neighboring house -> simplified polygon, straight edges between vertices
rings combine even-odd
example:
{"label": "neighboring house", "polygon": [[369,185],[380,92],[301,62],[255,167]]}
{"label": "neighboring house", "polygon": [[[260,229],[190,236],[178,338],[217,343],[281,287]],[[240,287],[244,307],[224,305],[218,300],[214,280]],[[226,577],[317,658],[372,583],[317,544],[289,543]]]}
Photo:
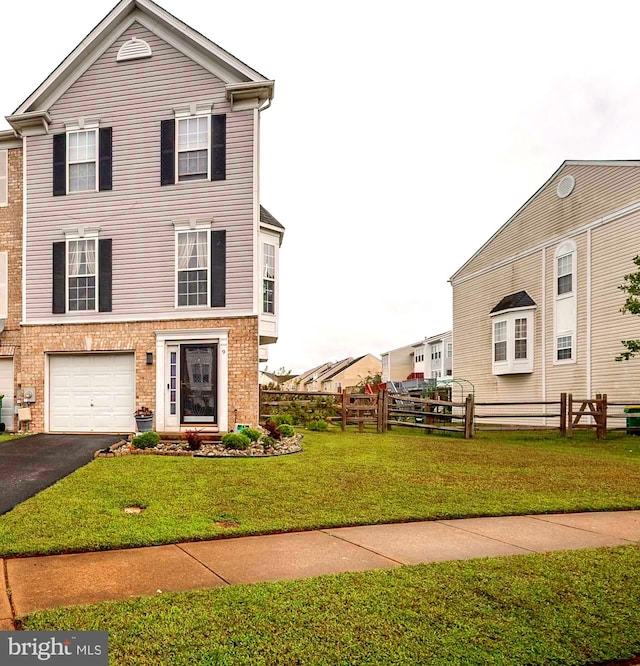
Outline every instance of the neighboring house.
{"label": "neighboring house", "polygon": [[325,363],[308,370],[294,377],[283,384],[283,389],[291,391],[305,391],[306,384],[310,381],[317,380],[318,376],[328,369],[333,364],[329,363]]}
{"label": "neighboring house", "polygon": [[282,387],[287,382],[295,377],[295,375],[278,375],[278,374],[265,371],[259,371],[259,382],[260,386],[265,387],[272,386],[272,387],[284,390]]}
{"label": "neighboring house", "polygon": [[452,332],[448,331],[441,334],[428,337],[419,342],[386,352],[382,354],[382,376],[383,382],[397,382],[416,379],[432,379],[445,378],[452,375],[452,357],[453,353]]}
{"label": "neighboring house", "polygon": [[122,0],[7,120],[15,131],[0,133],[0,317],[5,325],[0,337],[0,391],[6,394],[3,413],[7,426],[13,394],[24,404],[29,389],[36,394],[30,406],[32,432],[131,432],[134,408],[144,405],[154,410],[156,430],[175,432],[196,426],[226,432],[236,417],[245,423],[258,422],[258,361],[278,336],[278,269],[283,227],[260,203],[258,159],[261,111],[270,105],[275,84],[149,0]]}
{"label": "neighboring house", "polygon": [[640,397],[640,359],[616,363],[615,358],[622,350],[620,340],[638,338],[640,320],[635,316],[620,312],[626,296],[619,288],[625,274],[634,271],[633,257],[640,252],[640,161],[568,161],[452,276],[453,298],[454,374],[473,383],[476,397],[484,401],[559,400],[560,392],[571,392],[579,399],[606,392],[610,400],[638,401]]}
{"label": "neighboring house", "polygon": [[354,388],[360,384],[367,378],[381,373],[381,360],[371,354],[367,354],[356,358],[350,358],[338,364],[323,374],[319,379],[321,390],[325,392],[336,392]]}

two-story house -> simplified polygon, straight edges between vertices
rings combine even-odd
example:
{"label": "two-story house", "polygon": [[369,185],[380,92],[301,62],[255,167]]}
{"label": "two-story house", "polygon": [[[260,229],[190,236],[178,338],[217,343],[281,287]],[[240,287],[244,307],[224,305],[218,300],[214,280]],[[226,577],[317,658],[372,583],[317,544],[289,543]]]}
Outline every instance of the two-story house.
{"label": "two-story house", "polygon": [[0,391],[31,407],[31,430],[51,432],[128,432],[134,429],[133,411],[143,405],[153,409],[157,431],[175,432],[195,427],[226,431],[236,422],[258,422],[258,361],[264,346],[277,341],[279,251],[284,229],[260,204],[259,153],[261,112],[272,103],[274,83],[149,0],[122,0],[7,119],[14,131],[0,133],[0,290],[0,316],[5,324],[0,341]]}

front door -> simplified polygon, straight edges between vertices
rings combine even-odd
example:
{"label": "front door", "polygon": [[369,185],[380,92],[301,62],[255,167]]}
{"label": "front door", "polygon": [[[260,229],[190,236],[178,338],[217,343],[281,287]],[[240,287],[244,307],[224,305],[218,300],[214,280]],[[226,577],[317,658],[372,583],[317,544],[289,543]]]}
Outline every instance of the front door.
{"label": "front door", "polygon": [[180,384],[181,424],[214,424],[217,420],[217,343],[211,344],[180,344]]}

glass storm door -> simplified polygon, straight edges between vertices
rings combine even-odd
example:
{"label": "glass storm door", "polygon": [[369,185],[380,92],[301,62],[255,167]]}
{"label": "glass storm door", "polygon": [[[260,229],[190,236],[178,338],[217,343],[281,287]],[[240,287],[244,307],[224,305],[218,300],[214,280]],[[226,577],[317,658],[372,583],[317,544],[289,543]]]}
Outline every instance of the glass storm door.
{"label": "glass storm door", "polygon": [[200,424],[216,423],[217,367],[217,344],[186,344],[180,346],[180,380],[181,424],[188,424],[195,423]]}

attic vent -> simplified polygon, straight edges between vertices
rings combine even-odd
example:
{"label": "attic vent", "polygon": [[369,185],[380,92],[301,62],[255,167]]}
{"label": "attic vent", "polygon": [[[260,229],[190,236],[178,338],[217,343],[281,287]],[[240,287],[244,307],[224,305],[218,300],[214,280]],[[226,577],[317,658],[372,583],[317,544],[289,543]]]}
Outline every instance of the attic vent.
{"label": "attic vent", "polygon": [[134,35],[130,40],[124,43],[119,50],[116,58],[117,62],[136,59],[151,57],[152,53],[151,48],[147,42],[141,39],[137,39]]}
{"label": "attic vent", "polygon": [[557,186],[557,196],[562,199],[568,197],[572,192],[575,186],[575,177],[571,175],[567,175],[560,180]]}

